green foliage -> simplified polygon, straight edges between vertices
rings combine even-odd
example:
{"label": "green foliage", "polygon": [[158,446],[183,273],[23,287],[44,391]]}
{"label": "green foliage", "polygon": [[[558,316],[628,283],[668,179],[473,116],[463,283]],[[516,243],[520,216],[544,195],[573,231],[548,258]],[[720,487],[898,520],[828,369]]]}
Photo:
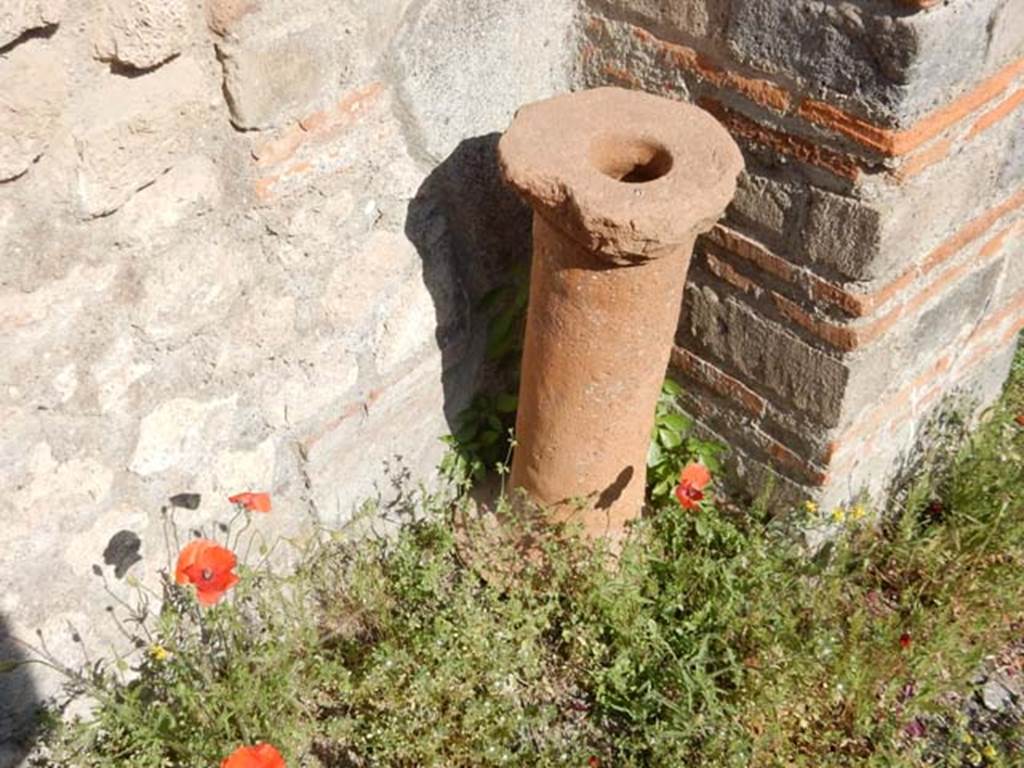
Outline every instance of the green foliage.
{"label": "green foliage", "polygon": [[129,658],[97,663],[71,679],[72,690],[98,701],[91,721],[56,726],[53,757],[38,764],[82,768],[112,768],[116,766],[153,766],[216,765],[238,745],[267,740],[277,745],[287,757],[304,753],[317,731],[318,702],[308,696],[310,684],[319,686],[346,673],[335,660],[318,652],[320,641],[311,583],[301,576],[275,576],[265,568],[241,568],[241,581],[230,603],[202,610],[191,594],[164,577],[164,597],[159,617],[148,621],[145,594],[122,620],[126,627],[137,627],[132,642],[137,649]]}
{"label": "green foliage", "polygon": [[647,460],[647,498],[649,503],[660,505],[668,503],[678,482],[681,468],[691,461],[697,460],[703,463],[714,473],[720,470],[720,459],[725,447],[718,443],[699,439],[694,433],[692,420],[683,411],[678,400],[682,392],[680,386],[672,379],[665,379],[657,405]]}
{"label": "green foliage", "polygon": [[525,266],[513,272],[512,281],[491,291],[481,300],[478,310],[489,318],[486,357],[487,364],[499,384],[496,394],[486,391],[475,396],[471,403],[458,417],[455,433],[441,438],[449,448],[439,467],[440,474],[460,488],[482,480],[488,472],[502,469],[509,457],[517,407],[518,367],[522,349],[529,284]]}
{"label": "green foliage", "polygon": [[525,269],[514,270],[512,281],[491,291],[481,300],[480,309],[490,317],[486,352],[487,360],[500,362],[509,358],[517,359],[522,350],[523,329],[529,293],[528,276]]}
{"label": "green foliage", "polygon": [[504,579],[487,581],[466,563],[447,499],[421,498],[415,518],[393,538],[352,543],[327,535],[299,554],[297,571],[283,576],[262,567],[242,570],[242,583],[223,605],[201,612],[188,594],[171,585],[156,623],[142,621],[142,645],[158,644],[171,652],[164,660],[142,650],[130,659],[131,680],[103,666],[84,685],[99,701],[92,716],[52,733],[50,766],[212,766],[238,744],[264,738],[280,747],[292,766],[582,766],[714,766],[718,768],[1008,766],[1024,764],[1019,726],[985,728],[964,719],[951,693],[967,691],[982,659],[1020,639],[1024,586],[1024,430],[1013,421],[1024,401],[1024,371],[1020,369],[1004,404],[943,477],[920,478],[915,494],[878,527],[851,521],[837,540],[813,557],[759,516],[726,514],[707,505],[687,513],[671,501],[637,525],[616,562],[564,530],[536,542],[531,556],[500,540],[471,560],[519,564]]}
{"label": "green foliage", "polygon": [[500,468],[509,456],[517,406],[517,395],[503,391],[497,395],[478,394],[467,409],[459,415],[457,432],[442,438],[449,448],[439,467],[441,474],[461,487],[480,481],[487,473]]}

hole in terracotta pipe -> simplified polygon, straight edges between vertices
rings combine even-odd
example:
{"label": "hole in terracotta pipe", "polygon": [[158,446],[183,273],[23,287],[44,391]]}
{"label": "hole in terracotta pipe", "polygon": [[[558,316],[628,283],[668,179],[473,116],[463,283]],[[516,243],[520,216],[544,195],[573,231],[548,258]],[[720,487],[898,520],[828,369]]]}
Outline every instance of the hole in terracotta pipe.
{"label": "hole in terracotta pipe", "polygon": [[590,146],[589,157],[591,164],[605,175],[625,183],[645,183],[653,181],[666,175],[671,169],[673,164],[672,155],[662,146],[654,141],[615,134],[596,138]]}

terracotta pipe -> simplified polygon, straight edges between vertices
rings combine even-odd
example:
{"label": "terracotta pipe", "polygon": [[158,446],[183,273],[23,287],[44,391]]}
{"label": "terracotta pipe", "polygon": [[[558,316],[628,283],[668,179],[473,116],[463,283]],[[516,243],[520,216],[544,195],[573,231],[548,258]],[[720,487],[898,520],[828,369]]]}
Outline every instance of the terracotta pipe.
{"label": "terracotta pipe", "polygon": [[695,238],[714,224],[732,198],[743,161],[736,144],[716,120],[698,107],[639,92],[615,88],[602,88],[553,98],[520,108],[498,147],[504,177],[534,209],[532,271],[511,480],[556,520],[579,519],[588,535],[620,539],[626,522],[639,516],[644,498],[647,453],[655,408],[678,324],[685,280]]}

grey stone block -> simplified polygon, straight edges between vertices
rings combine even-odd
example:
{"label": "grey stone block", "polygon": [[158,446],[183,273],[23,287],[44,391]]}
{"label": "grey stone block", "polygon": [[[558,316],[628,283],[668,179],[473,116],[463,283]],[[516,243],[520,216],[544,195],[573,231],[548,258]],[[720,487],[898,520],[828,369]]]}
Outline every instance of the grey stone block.
{"label": "grey stone block", "polygon": [[353,66],[347,38],[353,31],[354,24],[347,5],[304,1],[274,0],[257,6],[226,9],[222,6],[213,23],[223,36],[215,45],[224,70],[224,87],[233,123],[240,129],[266,129],[299,119],[327,105],[345,90]]}
{"label": "grey stone block", "polygon": [[943,4],[925,13],[908,13],[886,5],[816,0],[733,0],[727,37],[728,50],[736,60],[755,69],[798,81],[803,92],[863,115],[885,125],[905,128],[936,106],[946,103],[1019,52],[1024,43],[1018,23],[1006,23],[1009,0],[973,0]]}
{"label": "grey stone block", "polygon": [[831,193],[810,186],[806,221],[798,242],[802,250],[802,259],[812,264],[820,265],[855,279],[865,279],[874,273],[881,249],[884,218],[880,210],[855,199]]}
{"label": "grey stone block", "polygon": [[608,0],[594,5],[609,7],[615,14],[643,23],[654,30],[670,30],[690,39],[700,40],[705,43],[717,40],[723,36],[728,23],[729,13],[729,0],[688,0],[684,2],[677,0]]}
{"label": "grey stone block", "polygon": [[889,280],[919,262],[969,223],[1004,202],[1017,189],[1024,174],[1024,157],[1017,150],[1018,138],[1024,142],[1024,126],[1010,117],[995,125],[934,166],[900,184],[884,176],[869,178],[851,198],[811,187],[807,219],[800,235],[791,240],[793,259],[829,269],[853,281]]}
{"label": "grey stone block", "polygon": [[407,14],[406,21],[394,39],[388,59],[402,101],[413,121],[410,127],[422,149],[434,162],[444,159],[464,139],[506,129],[518,106],[564,91],[571,65],[567,44],[573,8],[568,0],[540,3],[524,0],[425,0]]}
{"label": "grey stone block", "polygon": [[779,403],[786,403],[814,417],[827,427],[838,424],[850,372],[843,363],[806,343],[735,297],[719,294],[712,286],[695,284],[691,270],[691,282],[687,287],[682,325],[685,345],[706,349],[713,360],[723,362],[727,371],[734,371],[741,380],[761,391],[767,391]]}
{"label": "grey stone block", "polygon": [[807,194],[805,187],[753,173],[748,169],[739,178],[736,194],[727,214],[728,220],[775,245],[783,243],[788,235],[803,218]]}

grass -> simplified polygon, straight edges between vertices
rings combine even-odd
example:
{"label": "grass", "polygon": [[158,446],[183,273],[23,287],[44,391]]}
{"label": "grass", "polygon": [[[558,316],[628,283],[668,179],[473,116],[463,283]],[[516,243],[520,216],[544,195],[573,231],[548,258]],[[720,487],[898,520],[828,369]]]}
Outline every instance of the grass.
{"label": "grass", "polygon": [[[554,532],[500,584],[483,580],[462,559],[444,499],[422,496],[413,521],[394,538],[351,543],[326,534],[302,553],[298,570],[281,575],[269,567],[242,568],[242,581],[227,601],[202,612],[188,592],[168,582],[163,607],[155,621],[136,614],[141,649],[130,665],[111,663],[74,673],[73,687],[98,699],[91,717],[64,725],[54,718],[41,766],[213,766],[238,745],[266,740],[280,748],[291,766],[809,766],[1024,766],[1020,725],[983,726],[964,718],[961,698],[985,658],[1024,636],[1024,431],[1014,418],[1024,411],[1024,356],[1020,356],[1006,394],[983,428],[938,475],[921,470],[901,505],[874,523],[850,520],[835,543],[811,558],[774,519],[756,509],[739,514],[719,511],[710,503],[690,513],[669,502],[637,526],[616,567],[567,531]],[[496,543],[492,558],[516,561],[515,550]]]}

